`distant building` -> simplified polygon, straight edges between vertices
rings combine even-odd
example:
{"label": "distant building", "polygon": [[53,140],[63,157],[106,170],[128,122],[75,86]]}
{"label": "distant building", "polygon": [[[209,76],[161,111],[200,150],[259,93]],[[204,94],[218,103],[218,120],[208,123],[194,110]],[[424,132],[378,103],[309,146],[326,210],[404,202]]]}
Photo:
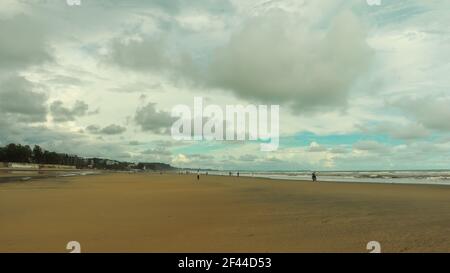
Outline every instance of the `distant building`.
{"label": "distant building", "polygon": [[8,168],[21,169],[34,169],[38,170],[39,169],[39,165],[35,164],[23,163],[8,163]]}
{"label": "distant building", "polygon": [[106,160],[106,162],[105,162],[107,166],[110,166],[115,165],[115,162],[111,160]]}

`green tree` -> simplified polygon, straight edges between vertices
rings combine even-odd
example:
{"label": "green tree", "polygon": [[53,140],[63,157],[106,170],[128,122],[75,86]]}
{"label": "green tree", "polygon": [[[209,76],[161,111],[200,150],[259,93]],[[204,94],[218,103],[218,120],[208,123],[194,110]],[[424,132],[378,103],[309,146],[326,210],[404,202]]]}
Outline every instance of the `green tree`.
{"label": "green tree", "polygon": [[6,152],[5,148],[1,147],[0,148],[0,162],[4,162],[8,161],[6,159]]}
{"label": "green tree", "polygon": [[32,153],[33,161],[35,163],[41,164],[46,162],[43,162],[44,157],[43,159],[44,152],[42,148],[40,146],[36,145],[35,145],[33,149],[33,155]]}

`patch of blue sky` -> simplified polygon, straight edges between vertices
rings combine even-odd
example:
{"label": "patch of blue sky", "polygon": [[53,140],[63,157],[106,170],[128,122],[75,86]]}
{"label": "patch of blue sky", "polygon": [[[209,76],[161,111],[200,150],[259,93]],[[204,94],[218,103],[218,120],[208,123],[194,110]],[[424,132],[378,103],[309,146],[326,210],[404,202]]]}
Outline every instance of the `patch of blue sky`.
{"label": "patch of blue sky", "polygon": [[171,150],[174,153],[190,154],[194,154],[211,153],[209,152],[225,149],[231,145],[226,142],[227,141],[222,142],[214,141],[209,141],[203,140],[205,141],[199,141],[195,142],[191,145],[177,147]]}
{"label": "patch of blue sky", "polygon": [[354,9],[358,14],[362,16],[367,15],[369,20],[371,20],[378,25],[386,25],[403,23],[403,22],[415,19],[415,18],[432,10],[432,8],[427,1],[396,0],[381,0],[381,5],[378,6],[362,5],[355,6]]}
{"label": "patch of blue sky", "polygon": [[176,147],[170,150],[174,153],[183,154],[205,154],[226,149],[228,149],[234,145],[245,145],[252,144],[269,143],[269,140],[265,141],[260,140],[256,141],[252,141],[248,140],[244,141],[211,141],[204,140],[198,141],[190,145]]}
{"label": "patch of blue sky", "polygon": [[302,132],[290,137],[283,137],[280,141],[280,146],[285,148],[294,147],[305,146],[309,146],[312,142],[316,142],[320,145],[335,146],[346,145],[351,145],[357,142],[362,141],[374,141],[386,144],[387,145],[398,145],[404,142],[401,140],[397,140],[392,138],[387,135],[381,134],[368,134],[364,133],[344,134],[320,135],[315,134],[310,132]]}
{"label": "patch of blue sky", "polygon": [[[344,146],[351,146],[356,143],[362,141],[375,141],[390,146],[394,146],[403,144],[408,141],[394,138],[386,134],[355,133],[351,134],[342,134],[320,135],[309,132],[301,132],[292,136],[282,137],[280,139],[280,148],[307,147],[314,141],[320,145],[331,147]],[[189,145],[176,147],[170,150],[174,153],[179,154],[205,154],[230,148],[230,145],[244,145],[261,143],[266,141],[244,141],[240,142],[234,141],[199,141]],[[445,135],[439,133],[435,133],[427,137],[417,140],[409,140],[412,141],[418,141],[435,142],[441,140]]]}

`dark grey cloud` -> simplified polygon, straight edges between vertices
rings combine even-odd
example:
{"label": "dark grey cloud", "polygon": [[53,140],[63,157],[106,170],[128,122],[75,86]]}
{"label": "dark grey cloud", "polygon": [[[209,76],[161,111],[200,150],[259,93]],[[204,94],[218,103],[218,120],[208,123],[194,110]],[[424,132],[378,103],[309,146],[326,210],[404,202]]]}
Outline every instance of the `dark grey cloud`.
{"label": "dark grey cloud", "polygon": [[372,128],[368,129],[364,129],[365,132],[373,134],[386,134],[393,138],[403,140],[416,140],[428,137],[431,135],[430,131],[421,124],[417,123],[412,123],[402,124],[391,122],[383,122],[378,124]]}
{"label": "dark grey cloud", "polygon": [[407,114],[413,118],[419,123],[429,129],[443,131],[450,131],[450,97],[444,96],[440,97],[434,96],[427,97],[422,97],[416,98],[404,97],[388,103],[388,105],[392,106],[399,109]]}
{"label": "dark grey cloud", "polygon": [[53,102],[50,106],[50,111],[55,122],[61,122],[74,121],[77,117],[81,117],[87,115],[89,107],[85,102],[77,100],[71,108],[65,107],[62,101],[57,100]]}
{"label": "dark grey cloud", "polygon": [[20,143],[32,145],[37,144],[46,144],[59,142],[66,141],[77,138],[81,140],[84,137],[80,134],[54,130],[50,129],[46,126],[31,126],[27,123],[18,123],[7,120],[7,121],[0,120],[0,129],[2,133],[0,135],[0,143],[4,144],[9,143]]}
{"label": "dark grey cloud", "polygon": [[93,134],[112,135],[118,135],[124,133],[126,130],[126,128],[122,126],[114,124],[112,124],[102,128],[96,125],[91,125],[87,127],[86,128],[87,131]]}
{"label": "dark grey cloud", "polygon": [[164,147],[156,147],[158,148],[153,148],[142,151],[141,154],[146,155],[155,155],[164,156],[168,156],[172,155],[172,153]]}
{"label": "dark grey cloud", "polygon": [[146,37],[142,39],[135,39],[126,41],[119,39],[114,39],[111,43],[110,53],[106,55],[107,61],[122,67],[135,70],[146,71],[157,70],[159,71],[167,69],[173,66],[170,56],[166,50],[168,46],[166,41],[162,38]]}
{"label": "dark grey cloud", "polygon": [[124,133],[126,130],[126,128],[122,126],[113,124],[110,125],[105,127],[99,131],[103,134],[110,135],[115,135]]}
{"label": "dark grey cloud", "polygon": [[15,121],[28,122],[42,122],[46,120],[47,110],[46,102],[48,97],[44,94],[33,91],[34,85],[24,78],[15,76],[7,79],[3,82],[0,83],[0,114],[2,119],[14,119]]}
{"label": "dark grey cloud", "polygon": [[[198,68],[192,59],[190,54],[179,49],[169,42],[169,40],[163,37],[153,37],[146,35],[140,35],[139,38],[128,39],[116,38],[111,41],[109,51],[106,55],[102,56],[103,62],[117,66],[117,67],[140,73],[146,73],[151,72],[166,76],[174,83],[182,82],[192,84],[203,84],[204,79],[200,79]],[[159,83],[151,85],[137,83],[128,87],[113,88],[111,91],[120,92],[143,92],[147,90],[160,90],[162,87]]]}
{"label": "dark grey cloud", "polygon": [[155,103],[149,103],[145,106],[137,109],[136,113],[134,117],[134,121],[140,126],[143,131],[150,131],[156,133],[167,133],[169,130],[174,120],[168,112],[155,110]]}
{"label": "dark grey cloud", "polygon": [[52,60],[52,57],[49,52],[49,47],[46,40],[46,36],[42,26],[31,18],[24,15],[19,15],[6,19],[0,18],[0,69],[18,69]]}
{"label": "dark grey cloud", "polygon": [[90,125],[86,127],[86,130],[91,133],[97,133],[102,129],[99,126],[95,125]]}

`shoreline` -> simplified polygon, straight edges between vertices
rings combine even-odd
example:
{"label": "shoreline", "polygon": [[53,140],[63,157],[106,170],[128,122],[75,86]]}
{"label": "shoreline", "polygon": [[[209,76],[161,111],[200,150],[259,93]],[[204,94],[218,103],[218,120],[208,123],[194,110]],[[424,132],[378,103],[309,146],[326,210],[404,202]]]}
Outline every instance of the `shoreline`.
{"label": "shoreline", "polygon": [[[159,171],[151,172],[114,171],[108,170],[84,169],[70,170],[50,170],[36,171],[34,170],[0,169],[0,184],[5,183],[16,183],[55,178],[86,176],[109,174],[136,174],[161,175]],[[316,183],[361,184],[401,185],[433,186],[449,187],[450,183],[428,182],[429,183],[411,182],[399,182],[394,180],[389,182],[355,180],[351,181],[343,179],[341,180],[321,180],[319,175],[318,182],[313,182],[312,180],[297,178],[292,178],[288,177],[284,178],[266,176],[262,175],[251,175],[241,174],[239,178],[244,178],[268,180],[276,182],[284,182],[291,181],[289,182]],[[163,175],[195,176],[197,176],[195,172],[188,174],[178,174],[175,172],[163,172]],[[230,176],[223,174],[208,174],[208,176],[201,174],[200,177],[231,177],[238,178],[235,176]],[[27,173],[27,175],[21,174],[19,173]]]}
{"label": "shoreline", "polygon": [[281,182],[282,181],[300,182],[321,183],[336,183],[343,184],[347,183],[352,184],[371,184],[394,185],[405,185],[428,186],[439,186],[448,187],[450,186],[450,182],[448,183],[432,183],[434,182],[426,183],[403,182],[388,182],[366,181],[356,181],[334,180],[320,180],[320,176],[317,181],[318,182],[313,182],[312,180],[294,179],[285,179],[275,178],[260,176],[240,176],[243,178],[253,178],[258,179],[256,178],[265,179]]}

